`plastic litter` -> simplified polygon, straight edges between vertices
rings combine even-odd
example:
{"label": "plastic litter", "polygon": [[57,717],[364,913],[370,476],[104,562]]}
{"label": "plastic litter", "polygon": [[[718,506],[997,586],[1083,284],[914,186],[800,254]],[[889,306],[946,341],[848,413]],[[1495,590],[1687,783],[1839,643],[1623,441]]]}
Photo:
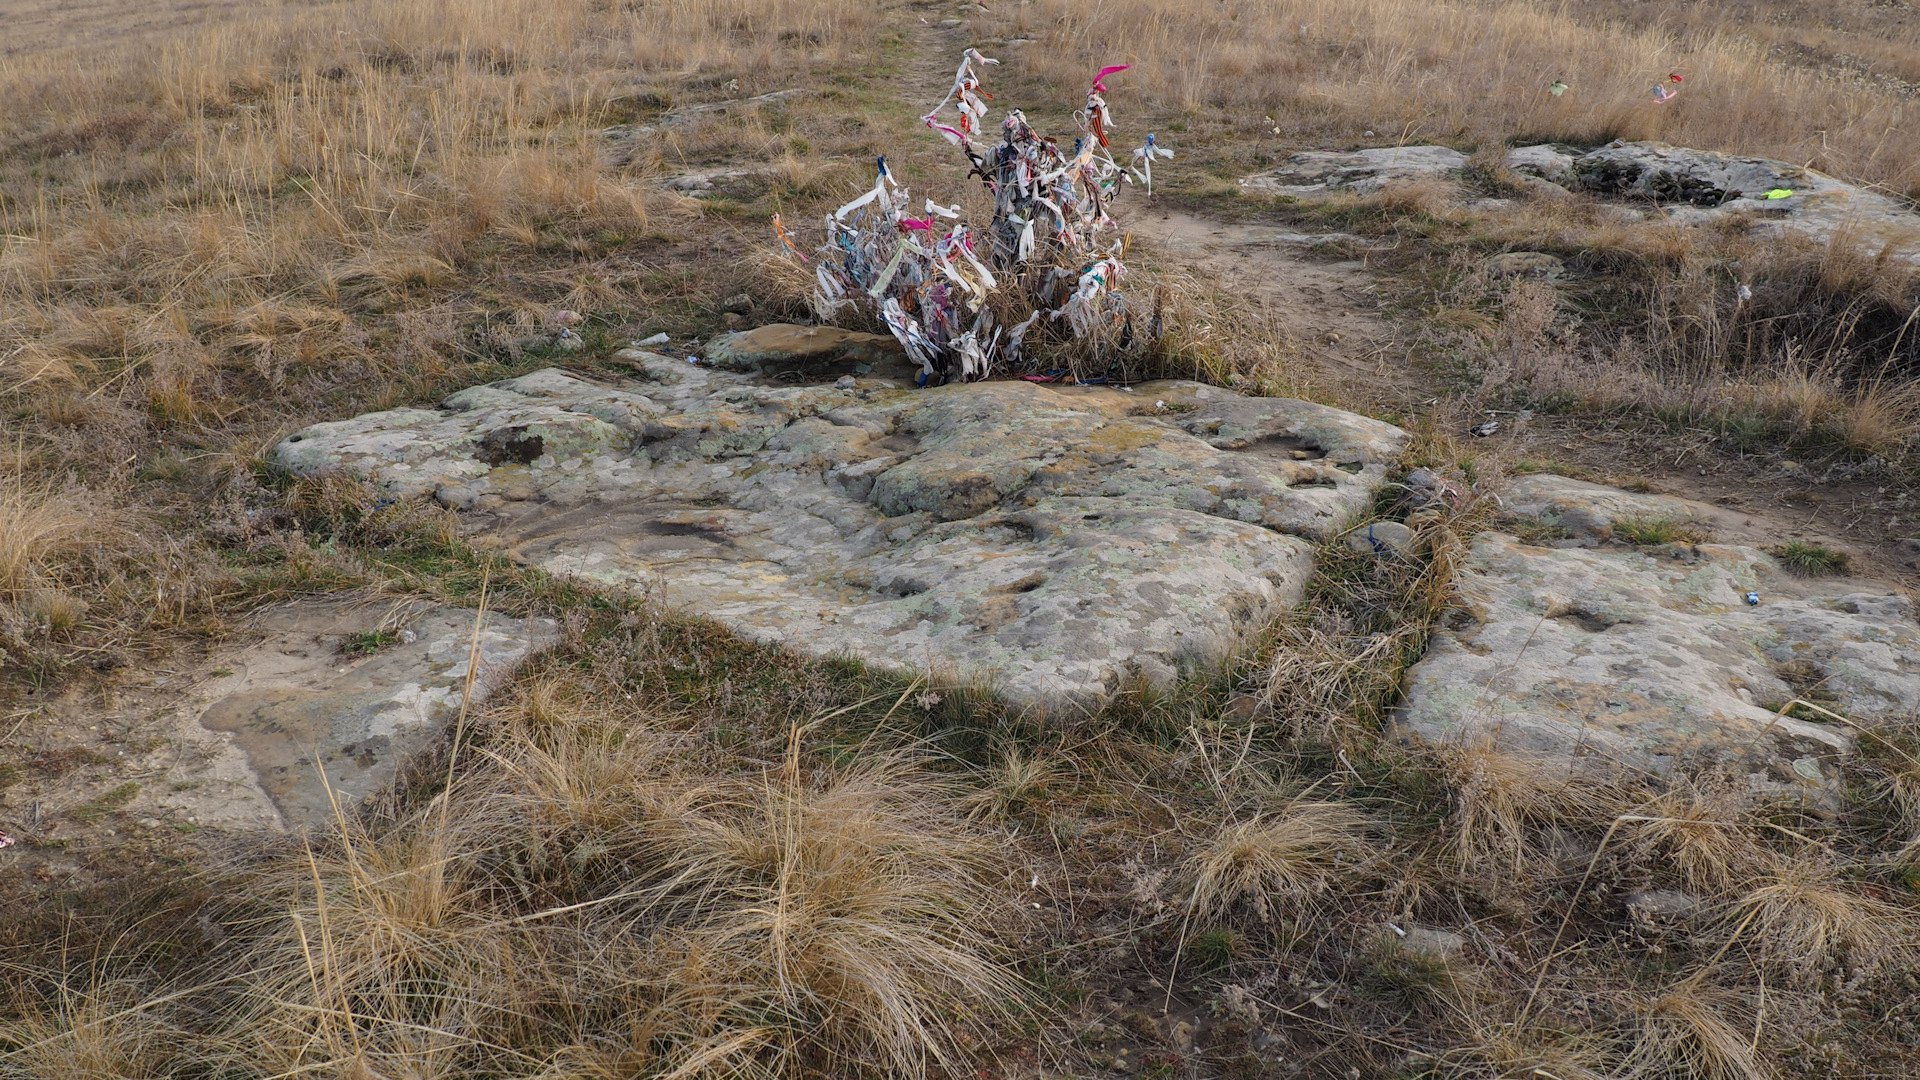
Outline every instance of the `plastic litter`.
{"label": "plastic litter", "polygon": [[1760,594],[1756,591],[1747,591],[1744,595],[1745,603],[1750,606],[1757,606],[1760,602]]}
{"label": "plastic litter", "polygon": [[1496,433],[1500,426],[1498,421],[1489,421],[1469,427],[1469,433],[1476,437],[1488,437]]}
{"label": "plastic litter", "polygon": [[637,340],[630,343],[635,347],[643,348],[668,344],[671,340],[670,335],[664,332],[660,332],[643,339]]}
{"label": "plastic litter", "polygon": [[1765,193],[1765,199],[1770,200],[1777,200],[1789,198],[1794,195],[1794,191],[1789,188],[1776,188],[1770,190]]}
{"label": "plastic litter", "polygon": [[17,842],[15,838],[10,835],[4,833],[0,833],[0,849],[4,849],[12,846]]}
{"label": "plastic litter", "polygon": [[1144,145],[1135,149],[1129,171],[1132,178],[1142,183],[1145,187],[1148,197],[1152,198],[1152,163],[1155,157],[1171,159],[1173,151],[1156,146],[1155,134],[1149,132]]}
{"label": "plastic litter", "polygon": [[[1005,111],[999,144],[983,149],[974,140],[985,131],[991,97],[982,87],[981,72],[999,62],[970,48],[962,54],[952,85],[940,104],[922,117],[924,124],[963,152],[993,199],[992,222],[982,229],[968,222],[959,207],[925,200],[919,217],[908,191],[879,157],[872,187],[827,216],[821,256],[814,262],[814,314],[829,323],[850,307],[863,308],[882,321],[921,370],[915,385],[986,377],[998,369],[1025,367],[1034,341],[1085,343],[1096,356],[1134,343],[1131,308],[1118,290],[1128,238],[1107,239],[1118,228],[1108,211],[1122,183],[1152,188],[1151,163],[1173,156],[1150,135],[1125,169],[1107,152],[1115,123],[1105,100],[1106,80],[1129,65],[1101,67],[1091,83],[1084,110],[1073,114],[1080,133],[1067,151],[1056,138],[1039,134],[1017,108]],[[789,257],[806,263],[806,257],[777,218],[773,224]]]}
{"label": "plastic litter", "polygon": [[1737,285],[1736,293],[1738,301],[1743,303],[1751,300],[1753,295],[1750,286],[1744,283]]}
{"label": "plastic litter", "polygon": [[1569,85],[1564,81],[1556,79],[1548,85],[1547,90],[1549,94],[1555,97],[1560,97],[1569,89]]}
{"label": "plastic litter", "polygon": [[1676,73],[1670,73],[1665,81],[1655,84],[1652,88],[1652,96],[1656,103],[1664,103],[1671,100],[1678,95],[1679,84],[1683,82],[1683,77]]}

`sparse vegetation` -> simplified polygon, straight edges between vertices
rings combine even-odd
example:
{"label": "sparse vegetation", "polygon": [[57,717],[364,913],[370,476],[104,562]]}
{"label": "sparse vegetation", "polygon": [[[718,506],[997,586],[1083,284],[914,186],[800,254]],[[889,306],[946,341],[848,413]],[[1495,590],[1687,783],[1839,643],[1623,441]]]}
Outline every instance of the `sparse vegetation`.
{"label": "sparse vegetation", "polygon": [[343,651],[352,655],[369,655],[399,640],[399,632],[389,627],[350,633],[341,647]]}
{"label": "sparse vegetation", "polygon": [[[1723,3],[1230,0],[1212,5],[1050,0],[958,8],[882,0],[681,0],[669,3],[385,0],[221,8],[199,26],[83,42],[42,35],[113,30],[92,8],[32,8],[0,74],[0,391],[9,421],[0,528],[0,821],[19,847],[0,854],[0,1077],[490,1077],[661,1080],[1096,1074],[1120,1057],[1143,1076],[1651,1079],[1914,1075],[1920,740],[1898,726],[1862,734],[1828,801],[1691,768],[1590,770],[1488,744],[1421,745],[1392,724],[1403,675],[1455,607],[1454,577],[1505,473],[1592,476],[1796,459],[1893,488],[1914,469],[1920,278],[1887,252],[1637,221],[1591,199],[1539,200],[1489,166],[1474,175],[1509,205],[1479,214],[1438,182],[1312,206],[1240,199],[1235,180],[1305,146],[1446,142],[1481,154],[1514,141],[1646,138],[1783,158],[1920,196],[1920,32],[1878,4]],[[1417,436],[1405,460],[1466,478],[1461,500],[1375,506],[1419,535],[1408,558],[1382,560],[1325,544],[1307,602],[1216,667],[1123,687],[1085,716],[1029,715],[979,686],[802,660],[639,598],[554,579],[470,543],[439,506],[391,501],[362,481],[277,476],[260,456],[291,428],[549,366],[613,375],[612,350],[661,329],[678,345],[732,325],[718,299],[746,293],[757,318],[804,318],[807,274],[772,258],[767,218],[809,219],[863,187],[879,152],[924,195],[980,199],[919,123],[965,42],[1001,57],[1004,100],[1071,100],[1103,61],[1136,63],[1111,99],[1128,136],[1154,129],[1180,156],[1156,181],[1161,209],[1344,231],[1322,251],[1380,275],[1378,303],[1408,334],[1342,367],[1170,251],[1140,254],[1132,293],[1166,296],[1166,353],[1142,371],[1390,411]],[[304,840],[262,839],[189,820],[143,820],[142,785],[106,740],[129,710],[159,710],[259,606],[342,590],[554,617],[562,641],[358,810]],[[1564,280],[1496,280],[1481,264],[1523,244],[1567,260]],[[1699,540],[1686,521],[1623,518],[1613,536],[1640,546]],[[1797,540],[1772,550],[1796,574],[1845,573],[1845,553]],[[1641,103],[1646,81],[1683,68],[1688,90],[1665,112]],[[71,778],[92,785],[68,803],[14,798],[27,784]],[[376,654],[399,638],[386,621],[345,637],[348,655]],[[1637,443],[1597,466],[1583,431]],[[705,191],[664,181],[707,168],[738,173]],[[1649,893],[1679,897],[1664,922],[1628,905]],[[631,157],[606,152],[609,125],[638,126]],[[578,351],[555,347],[563,311],[580,317]],[[1405,942],[1426,928],[1450,934],[1446,955]],[[1545,520],[1508,527],[1541,542],[1563,535]],[[1464,436],[1501,409],[1499,438]]]}
{"label": "sparse vegetation", "polygon": [[1849,561],[1847,554],[1816,544],[1811,544],[1800,541],[1787,541],[1768,550],[1788,570],[1798,575],[1810,577],[1828,576],[1844,573],[1848,567]]}
{"label": "sparse vegetation", "polygon": [[1629,517],[1614,518],[1611,526],[1614,537],[1625,542],[1641,546],[1650,546],[1680,542],[1697,542],[1705,537],[1697,527],[1673,518],[1661,517]]}

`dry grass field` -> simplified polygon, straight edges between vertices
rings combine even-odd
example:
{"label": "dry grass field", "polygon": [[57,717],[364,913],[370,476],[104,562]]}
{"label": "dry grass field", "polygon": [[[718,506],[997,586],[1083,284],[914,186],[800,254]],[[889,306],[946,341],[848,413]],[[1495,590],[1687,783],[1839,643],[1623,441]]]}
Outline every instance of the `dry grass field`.
{"label": "dry grass field", "polygon": [[[566,639],[394,793],[324,836],[140,838],[101,809],[56,841],[85,874],[50,885],[23,856],[0,870],[0,1077],[453,1078],[1063,1077],[1747,1080],[1920,1074],[1920,732],[1886,732],[1862,750],[1836,812],[1771,805],[1704,780],[1556,781],[1488,748],[1406,749],[1383,735],[1382,713],[1447,602],[1453,559],[1490,507],[1454,508],[1427,563],[1385,569],[1330,547],[1311,605],[1228,664],[1065,725],[1018,715],[982,692],[797,660],[631,597],[597,595],[469,548],[436,511],[379,507],[353,483],[288,483],[262,467],[264,451],[293,428],[557,364],[595,373],[631,338],[713,335],[742,291],[765,319],[807,312],[767,220],[810,220],[868,184],[877,154],[928,195],[962,198],[963,172],[918,122],[970,42],[1001,58],[995,100],[1058,124],[1100,63],[1135,64],[1110,99],[1128,131],[1157,130],[1178,149],[1162,198],[1192,214],[1341,228],[1391,245],[1370,261],[1411,343],[1405,381],[1383,390],[1318,373],[1262,312],[1190,267],[1142,265],[1184,281],[1181,364],[1391,414],[1418,434],[1411,461],[1499,473],[1527,466],[1458,437],[1470,409],[1515,404],[1633,438],[1601,471],[1650,474],[1675,444],[1721,460],[1864,462],[1863,499],[1909,490],[1917,473],[1920,277],[1888,252],[1620,222],[1584,203],[1525,202],[1494,218],[1416,190],[1301,209],[1241,198],[1235,180],[1302,148],[1442,142],[1490,164],[1510,141],[1647,139],[1793,160],[1907,199],[1920,197],[1920,15],[1898,0],[1561,0],[999,0],[380,0],[252,3],[8,3],[0,70],[0,825],[21,814],[6,786],[52,761],[42,726],[112,710],[135,681],[213,648],[246,612],[285,598],[358,589],[556,615]],[[1514,247],[1563,253],[1593,271],[1578,289],[1496,289],[1473,265]],[[1702,906],[1674,925],[1623,921],[1602,895],[1686,887]],[[1733,281],[1767,282],[1780,313],[1769,333],[1731,333],[1718,306]],[[1455,928],[1483,959],[1443,962],[1375,932],[1406,922]],[[561,308],[583,314],[586,349],[560,357],[541,341]],[[721,166],[748,175],[719,193],[682,194],[662,180]],[[1647,108],[1646,86],[1673,70],[1687,82],[1672,108]],[[601,131],[654,124],[620,163]],[[683,111],[798,87],[809,93],[759,107]]]}

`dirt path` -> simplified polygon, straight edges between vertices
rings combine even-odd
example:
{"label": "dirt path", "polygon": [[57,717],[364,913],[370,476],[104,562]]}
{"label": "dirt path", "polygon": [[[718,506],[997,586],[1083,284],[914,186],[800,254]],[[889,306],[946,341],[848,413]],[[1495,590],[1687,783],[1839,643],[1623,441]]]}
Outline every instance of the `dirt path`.
{"label": "dirt path", "polygon": [[1244,303],[1252,314],[1296,352],[1309,369],[1304,380],[1361,408],[1389,401],[1406,402],[1422,396],[1423,381],[1399,346],[1402,336],[1380,310],[1387,305],[1380,280],[1360,261],[1321,252],[1340,235],[1307,233],[1280,226],[1220,222],[1182,211],[1134,205],[1124,225],[1145,246],[1147,262],[1187,272],[1210,288]]}

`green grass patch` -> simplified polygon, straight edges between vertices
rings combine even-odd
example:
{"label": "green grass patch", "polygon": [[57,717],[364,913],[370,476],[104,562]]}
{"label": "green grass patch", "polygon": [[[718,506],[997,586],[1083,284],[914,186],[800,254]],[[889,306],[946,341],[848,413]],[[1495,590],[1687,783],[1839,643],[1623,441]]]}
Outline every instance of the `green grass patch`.
{"label": "green grass patch", "polygon": [[1549,515],[1525,515],[1512,518],[1503,524],[1517,538],[1527,543],[1538,544],[1566,538],[1570,535],[1557,518]]}
{"label": "green grass patch", "polygon": [[1668,517],[1624,517],[1614,519],[1612,523],[1612,534],[1614,539],[1640,546],[1652,546],[1680,542],[1697,542],[1700,538],[1699,532],[1684,522]]}
{"label": "green grass patch", "polygon": [[398,632],[392,629],[374,629],[349,634],[342,647],[343,652],[353,655],[369,655],[399,639]]}
{"label": "green grass patch", "polygon": [[1811,544],[1799,541],[1789,541],[1766,550],[1790,572],[1803,577],[1819,577],[1843,574],[1849,569],[1849,558],[1846,554],[1817,544]]}

